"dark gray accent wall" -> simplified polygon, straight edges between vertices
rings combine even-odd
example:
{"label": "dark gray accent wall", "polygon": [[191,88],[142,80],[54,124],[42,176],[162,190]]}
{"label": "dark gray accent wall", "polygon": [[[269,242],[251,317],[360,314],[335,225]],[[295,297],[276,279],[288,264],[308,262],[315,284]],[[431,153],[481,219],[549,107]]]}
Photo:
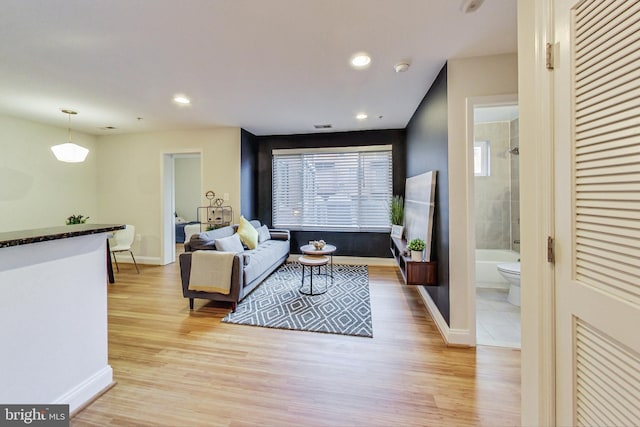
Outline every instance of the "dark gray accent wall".
{"label": "dark gray accent wall", "polygon": [[258,163],[257,165],[258,154],[257,143],[255,135],[241,128],[241,159],[240,182],[240,197],[241,215],[248,219],[252,219],[257,218],[257,189]]}
{"label": "dark gray accent wall", "polygon": [[[405,130],[373,130],[351,132],[264,136],[256,137],[258,148],[258,170],[257,189],[258,219],[270,226],[272,225],[272,149],[358,146],[391,144],[394,165],[393,176],[393,188],[394,194],[404,194],[405,176]],[[378,257],[391,257],[389,245],[389,233],[308,231],[291,231],[292,239],[291,249],[292,253],[299,253],[299,247],[313,240],[322,239],[337,246],[336,255],[349,256]]]}
{"label": "dark gray accent wall", "polygon": [[432,244],[432,252],[438,264],[438,286],[425,286],[428,292],[448,324],[450,324],[449,273],[449,208],[448,179],[448,146],[447,83],[447,65],[445,64],[415,112],[406,129],[406,176],[411,177],[432,170],[437,171],[437,176],[435,200],[434,229]]}

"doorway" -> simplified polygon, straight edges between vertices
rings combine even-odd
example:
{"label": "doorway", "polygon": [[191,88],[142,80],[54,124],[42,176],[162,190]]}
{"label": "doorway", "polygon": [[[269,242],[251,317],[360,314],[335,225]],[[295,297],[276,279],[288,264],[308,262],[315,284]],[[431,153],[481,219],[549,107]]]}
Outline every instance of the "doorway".
{"label": "doorway", "polygon": [[184,228],[186,224],[197,222],[197,207],[201,204],[202,186],[202,154],[198,152],[175,152],[171,153],[163,153],[163,228],[162,261],[163,265],[175,262],[176,258],[176,248],[180,235],[184,236]]}
{"label": "doorway", "polygon": [[473,98],[468,100],[468,121],[467,126],[469,162],[469,212],[471,236],[469,241],[470,263],[470,295],[473,299],[470,316],[475,327],[475,344],[516,348],[520,348],[521,338],[519,295],[520,227],[519,212],[519,115],[516,95],[506,96]]}

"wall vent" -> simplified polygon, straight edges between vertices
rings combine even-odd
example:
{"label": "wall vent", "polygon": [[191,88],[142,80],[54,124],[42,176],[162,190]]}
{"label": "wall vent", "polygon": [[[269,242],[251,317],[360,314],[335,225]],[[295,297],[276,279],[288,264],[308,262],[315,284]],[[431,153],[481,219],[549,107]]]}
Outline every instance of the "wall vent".
{"label": "wall vent", "polygon": [[330,124],[318,124],[314,125],[314,128],[319,129],[328,129],[332,128],[332,125]]}

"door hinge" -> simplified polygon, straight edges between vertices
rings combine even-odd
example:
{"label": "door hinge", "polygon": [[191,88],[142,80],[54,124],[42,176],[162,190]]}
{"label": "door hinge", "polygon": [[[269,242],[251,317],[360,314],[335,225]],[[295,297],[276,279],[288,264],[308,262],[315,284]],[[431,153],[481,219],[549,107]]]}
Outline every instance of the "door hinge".
{"label": "door hinge", "polygon": [[546,45],[545,50],[546,48],[545,55],[546,69],[551,70],[555,69],[554,68],[554,61],[553,48],[553,44],[551,43],[546,43]]}
{"label": "door hinge", "polygon": [[550,236],[548,236],[547,241],[547,261],[550,263],[554,263],[554,257],[555,259],[554,252],[554,239]]}

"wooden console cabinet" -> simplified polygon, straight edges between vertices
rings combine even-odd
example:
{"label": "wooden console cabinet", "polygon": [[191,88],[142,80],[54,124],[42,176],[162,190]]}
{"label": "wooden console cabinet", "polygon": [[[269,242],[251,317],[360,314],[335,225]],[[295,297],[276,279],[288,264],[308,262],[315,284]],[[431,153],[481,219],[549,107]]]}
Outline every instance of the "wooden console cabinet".
{"label": "wooden console cabinet", "polygon": [[404,255],[405,249],[407,244],[405,240],[392,237],[390,237],[390,248],[394,258],[398,265],[404,279],[406,285],[437,285],[437,263],[434,261],[412,261],[410,257]]}

